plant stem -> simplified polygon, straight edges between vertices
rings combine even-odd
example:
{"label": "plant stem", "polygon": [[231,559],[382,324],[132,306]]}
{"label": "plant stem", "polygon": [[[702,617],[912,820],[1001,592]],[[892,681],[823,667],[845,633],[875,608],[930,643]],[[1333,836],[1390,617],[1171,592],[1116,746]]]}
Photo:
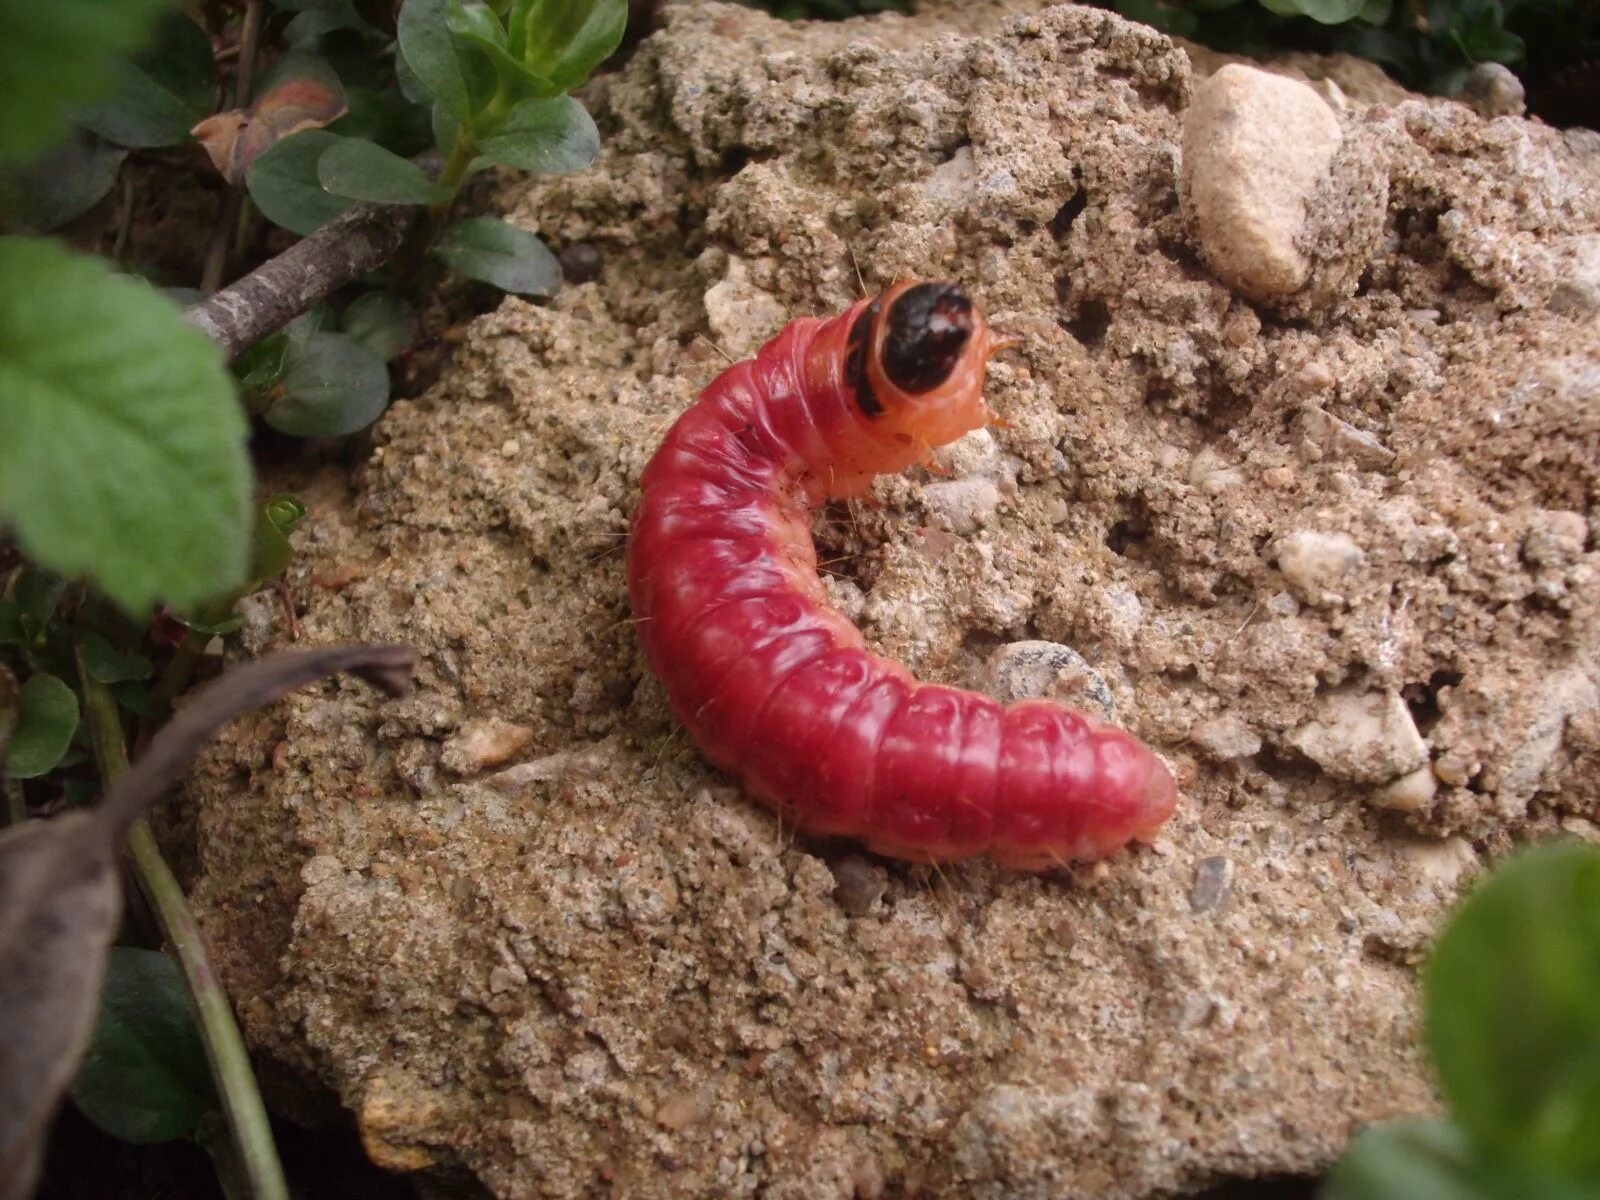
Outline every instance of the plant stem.
{"label": "plant stem", "polygon": [[135,202],[134,190],[131,175],[125,165],[119,170],[120,192],[120,209],[118,226],[111,254],[112,260],[120,266],[125,266],[132,230]]}
{"label": "plant stem", "polygon": [[[201,290],[209,294],[221,287],[231,252],[243,235],[244,209],[242,188],[234,187],[225,194],[207,250],[200,283]],[[233,90],[233,106],[237,109],[247,108],[254,79],[257,51],[265,10],[265,0],[249,0],[245,10],[239,45],[239,54]]]}
{"label": "plant stem", "polygon": [[[242,1037],[225,994],[206,956],[203,938],[179,884],[161,854],[147,821],[141,816],[129,828],[128,846],[135,872],[184,977],[233,1142],[253,1200],[288,1200],[288,1191],[265,1111]],[[116,703],[107,686],[93,679],[82,667],[80,649],[79,671],[91,744],[105,787],[129,771],[129,762]]]}
{"label": "plant stem", "polygon": [[396,257],[394,287],[399,288],[409,284],[420,270],[427,251],[443,228],[477,153],[477,148],[472,136],[463,128],[458,131],[455,144],[436,181],[447,193],[445,198],[430,206],[423,218],[412,229]]}
{"label": "plant stem", "polygon": [[189,685],[195,668],[203,654],[210,636],[190,630],[177,648],[158,682],[149,695],[150,712],[145,723],[152,729],[169,715],[174,701]]}

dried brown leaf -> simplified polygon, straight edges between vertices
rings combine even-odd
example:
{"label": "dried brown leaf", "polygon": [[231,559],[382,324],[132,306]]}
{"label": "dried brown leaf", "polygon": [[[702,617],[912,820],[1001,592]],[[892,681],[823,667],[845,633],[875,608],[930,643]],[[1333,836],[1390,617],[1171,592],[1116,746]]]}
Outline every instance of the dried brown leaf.
{"label": "dried brown leaf", "polygon": [[217,171],[232,185],[240,187],[255,159],[277,141],[307,129],[323,127],[341,118],[347,111],[346,97],[319,79],[309,75],[286,78],[257,97],[246,110],[235,109],[214,114],[193,127],[191,134],[200,142]]}
{"label": "dried brown leaf", "polygon": [[277,655],[231,671],[200,691],[152,740],[146,753],[110,790],[100,807],[44,821],[32,821],[0,833],[0,1200],[24,1200],[36,1184],[48,1122],[74,1073],[95,1021],[108,948],[116,934],[121,911],[115,856],[129,825],[180,777],[193,757],[226,722],[325,675],[348,671],[393,694],[404,690],[412,670],[413,652],[403,646],[350,646]]}

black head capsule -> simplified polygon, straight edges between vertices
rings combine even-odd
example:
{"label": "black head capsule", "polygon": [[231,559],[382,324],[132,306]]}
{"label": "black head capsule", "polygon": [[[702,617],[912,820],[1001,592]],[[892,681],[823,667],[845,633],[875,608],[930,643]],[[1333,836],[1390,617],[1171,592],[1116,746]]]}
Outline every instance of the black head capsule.
{"label": "black head capsule", "polygon": [[933,390],[947,380],[956,367],[973,330],[973,303],[963,286],[953,282],[921,283],[896,297],[888,312],[882,364],[886,378],[905,393],[916,394]]}

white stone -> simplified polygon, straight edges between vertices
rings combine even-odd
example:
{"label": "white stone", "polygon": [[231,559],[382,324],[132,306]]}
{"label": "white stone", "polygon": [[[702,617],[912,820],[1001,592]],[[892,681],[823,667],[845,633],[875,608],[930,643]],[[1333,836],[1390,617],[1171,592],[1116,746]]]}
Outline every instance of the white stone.
{"label": "white stone", "polygon": [[1242,718],[1232,713],[1225,713],[1195,726],[1190,732],[1189,740],[1211,759],[1224,762],[1254,756],[1262,748],[1262,739]]}
{"label": "white stone", "polygon": [[1284,536],[1276,542],[1276,564],[1286,578],[1308,599],[1317,600],[1330,592],[1338,595],[1343,581],[1365,562],[1364,553],[1348,534],[1300,529]]}
{"label": "white stone", "polygon": [[1428,765],[1428,746],[1401,697],[1394,691],[1370,692],[1342,689],[1325,694],[1318,703],[1316,718],[1297,729],[1290,737],[1291,744],[1333,777],[1354,782],[1376,784],[1388,783]]}
{"label": "white stone", "polygon": [[1199,89],[1184,119],[1181,194],[1185,215],[1201,255],[1222,280],[1249,298],[1264,300],[1295,293],[1307,283],[1313,265],[1299,244],[1317,182],[1328,173],[1343,136],[1335,112],[1307,84],[1238,64],[1228,64],[1211,76]]}
{"label": "white stone", "polygon": [[1000,491],[994,482],[985,478],[965,478],[935,482],[925,485],[922,491],[922,501],[934,523],[940,525],[959,535],[969,535],[986,524],[999,505]]}

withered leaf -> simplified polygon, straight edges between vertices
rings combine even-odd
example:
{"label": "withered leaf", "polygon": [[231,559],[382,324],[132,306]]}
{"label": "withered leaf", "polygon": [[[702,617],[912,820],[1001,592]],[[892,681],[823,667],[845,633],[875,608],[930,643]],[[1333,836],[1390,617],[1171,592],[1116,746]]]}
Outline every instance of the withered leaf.
{"label": "withered leaf", "polygon": [[322,60],[293,51],[279,60],[261,91],[247,108],[223,111],[204,119],[191,130],[220,174],[232,185],[241,186],[252,163],[274,143],[302,130],[325,127],[347,113],[347,98],[337,77]]}
{"label": "withered leaf", "polygon": [[181,776],[191,759],[226,722],[329,674],[348,671],[394,695],[405,689],[414,659],[407,646],[357,645],[276,655],[231,671],[200,691],[156,736],[135,765],[111,787],[100,806],[49,820],[30,821],[0,833],[0,1032],[0,1200],[25,1200],[36,1184],[48,1123],[80,1060],[95,1018],[108,952],[122,913],[115,858],[128,827]]}

